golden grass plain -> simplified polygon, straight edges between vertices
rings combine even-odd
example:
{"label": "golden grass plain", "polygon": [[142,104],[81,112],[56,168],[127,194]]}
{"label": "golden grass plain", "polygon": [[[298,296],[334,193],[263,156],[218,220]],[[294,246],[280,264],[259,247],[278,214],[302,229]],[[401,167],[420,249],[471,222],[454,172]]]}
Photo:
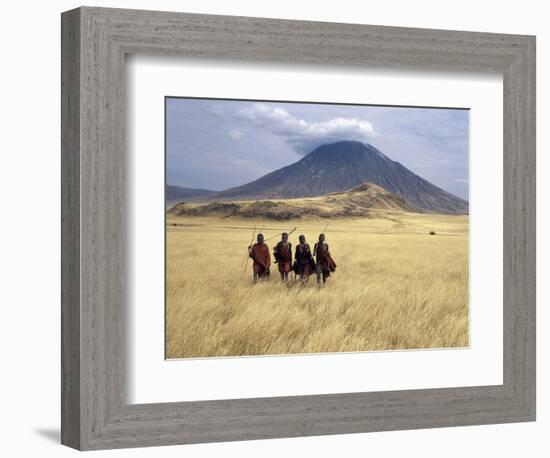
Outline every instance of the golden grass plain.
{"label": "golden grass plain", "polygon": [[[270,280],[253,285],[250,259],[243,273],[243,260],[255,226],[269,238],[298,225],[297,231],[289,237],[294,247],[300,234],[304,234],[312,246],[327,223],[325,219],[317,219],[280,222],[261,220],[213,217],[167,216],[166,358],[180,358],[366,351],[463,347],[469,346],[469,265],[468,216],[429,215],[387,211],[373,211],[370,218],[332,219],[326,235],[333,256],[338,266],[325,288],[318,289],[313,275],[305,288],[291,280],[287,286],[281,283],[276,265],[272,265]],[[278,237],[267,242],[271,251]]]}

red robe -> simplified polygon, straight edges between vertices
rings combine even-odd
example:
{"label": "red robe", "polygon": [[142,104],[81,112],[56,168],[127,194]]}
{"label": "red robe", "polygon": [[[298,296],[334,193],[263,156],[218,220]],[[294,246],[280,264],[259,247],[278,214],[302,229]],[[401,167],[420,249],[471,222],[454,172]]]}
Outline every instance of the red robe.
{"label": "red robe", "polygon": [[287,243],[286,247],[285,245],[281,240],[276,246],[274,254],[278,264],[278,269],[280,273],[289,273],[292,268],[292,259],[291,244]]}
{"label": "red robe", "polygon": [[256,242],[251,248],[250,252],[250,256],[253,260],[253,267],[254,271],[260,276],[268,275],[270,270],[271,260],[270,252],[268,246],[264,243],[260,244]]}
{"label": "red robe", "polygon": [[309,244],[299,244],[296,246],[294,267],[295,273],[301,277],[309,277],[314,271],[315,266],[311,251]]}
{"label": "red robe", "polygon": [[328,248],[328,244],[324,244],[316,243],[314,250],[316,253],[316,263],[330,276],[330,272],[334,272],[336,268],[336,264],[332,258],[329,252]]}

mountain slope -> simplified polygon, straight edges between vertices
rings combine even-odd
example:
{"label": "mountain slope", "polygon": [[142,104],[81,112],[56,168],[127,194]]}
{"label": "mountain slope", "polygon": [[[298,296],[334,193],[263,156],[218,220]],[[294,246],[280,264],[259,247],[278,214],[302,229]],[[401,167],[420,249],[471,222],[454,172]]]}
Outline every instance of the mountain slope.
{"label": "mountain slope", "polygon": [[216,193],[215,191],[200,189],[185,188],[171,185],[166,185],[165,194],[167,202],[174,202],[180,200],[186,199],[190,199],[209,196]]}
{"label": "mountain slope", "polygon": [[415,210],[401,198],[372,183],[365,183],[349,191],[340,193],[332,193],[317,197],[274,200],[264,200],[198,203],[179,203],[172,207],[168,213],[177,216],[210,216],[256,218],[279,220],[299,219],[303,217],[367,217],[372,210],[385,210],[414,212]]}
{"label": "mountain slope", "polygon": [[355,141],[341,141],[334,143],[320,146],[297,162],[272,172],[250,183],[214,194],[210,198],[221,199],[262,199],[308,197],[349,190],[365,182],[373,183],[402,198],[411,206],[422,212],[452,214],[468,214],[468,202],[453,195],[435,186],[406,168],[398,162],[393,161],[371,145]]}

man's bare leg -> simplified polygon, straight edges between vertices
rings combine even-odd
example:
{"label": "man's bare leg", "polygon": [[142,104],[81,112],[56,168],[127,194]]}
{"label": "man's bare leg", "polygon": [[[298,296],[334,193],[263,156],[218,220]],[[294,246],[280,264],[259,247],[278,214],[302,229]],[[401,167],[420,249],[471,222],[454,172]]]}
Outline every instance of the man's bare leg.
{"label": "man's bare leg", "polygon": [[316,267],[316,276],[317,284],[320,288],[321,284],[321,268],[319,264],[317,264]]}

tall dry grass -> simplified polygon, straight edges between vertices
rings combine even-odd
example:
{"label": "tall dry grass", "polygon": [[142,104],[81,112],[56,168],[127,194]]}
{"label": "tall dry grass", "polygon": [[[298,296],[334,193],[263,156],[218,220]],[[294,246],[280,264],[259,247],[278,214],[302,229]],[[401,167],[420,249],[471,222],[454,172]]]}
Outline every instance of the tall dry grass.
{"label": "tall dry grass", "polygon": [[[268,237],[297,225],[299,229],[290,238],[294,245],[300,232],[304,233],[311,245],[327,222],[319,221],[281,223],[194,217],[170,218],[167,233],[167,357],[172,358],[407,349],[461,347],[469,345],[469,312],[468,217],[380,213],[378,218],[357,220],[332,220],[326,237],[338,267],[324,289],[318,289],[313,275],[306,287],[291,282],[288,286],[281,284],[275,264],[269,281],[252,285],[251,262],[245,274],[241,267],[254,224]],[[266,243],[272,248],[277,239]],[[437,235],[429,236],[429,230],[434,230]],[[175,222],[184,226],[171,226]]]}

